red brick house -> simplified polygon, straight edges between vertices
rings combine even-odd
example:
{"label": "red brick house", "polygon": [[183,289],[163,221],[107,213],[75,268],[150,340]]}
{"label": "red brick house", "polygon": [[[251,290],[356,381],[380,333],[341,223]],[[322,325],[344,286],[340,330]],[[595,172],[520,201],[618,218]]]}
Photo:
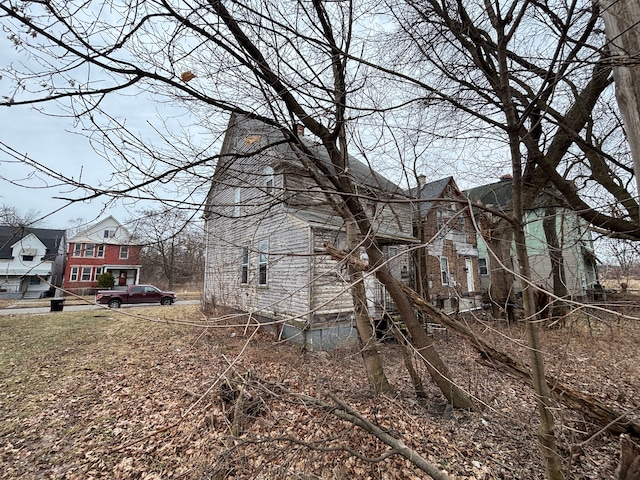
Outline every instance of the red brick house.
{"label": "red brick house", "polygon": [[66,268],[63,283],[63,288],[74,293],[85,294],[97,289],[97,277],[103,273],[111,272],[115,279],[115,286],[124,286],[138,283],[141,265],[140,260],[141,245],[135,244],[129,232],[113,217],[109,216],[81,233],[68,240]]}
{"label": "red brick house", "polygon": [[452,177],[448,177],[428,183],[424,176],[419,176],[419,186],[412,189],[411,193],[415,201],[415,221],[414,234],[426,247],[415,250],[416,289],[425,298],[430,300],[436,305],[447,310],[459,308],[463,309],[476,306],[480,289],[480,279],[476,233],[465,198]]}

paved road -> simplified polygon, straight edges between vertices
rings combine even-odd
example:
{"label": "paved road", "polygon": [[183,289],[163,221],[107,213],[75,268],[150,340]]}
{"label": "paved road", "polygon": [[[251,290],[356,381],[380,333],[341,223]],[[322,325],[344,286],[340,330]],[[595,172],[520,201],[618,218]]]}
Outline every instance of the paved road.
{"label": "paved road", "polygon": [[[50,313],[50,306],[39,306],[37,307],[9,308],[0,308],[0,316],[6,315],[27,314],[39,314]],[[67,305],[63,306],[63,312],[81,311],[102,309],[109,310],[105,305],[85,304],[87,305]],[[137,305],[124,305],[120,308],[150,307],[155,306],[159,308],[167,308],[166,306],[147,304],[139,304]],[[192,305],[199,304],[200,300],[178,300],[175,305]]]}

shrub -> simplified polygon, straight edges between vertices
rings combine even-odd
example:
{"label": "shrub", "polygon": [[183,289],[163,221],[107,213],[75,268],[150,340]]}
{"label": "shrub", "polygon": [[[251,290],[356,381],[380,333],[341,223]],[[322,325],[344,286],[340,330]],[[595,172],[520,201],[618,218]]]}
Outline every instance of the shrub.
{"label": "shrub", "polygon": [[106,273],[103,273],[97,277],[97,284],[98,288],[113,288],[115,284],[115,279],[112,273],[108,272],[104,272]]}

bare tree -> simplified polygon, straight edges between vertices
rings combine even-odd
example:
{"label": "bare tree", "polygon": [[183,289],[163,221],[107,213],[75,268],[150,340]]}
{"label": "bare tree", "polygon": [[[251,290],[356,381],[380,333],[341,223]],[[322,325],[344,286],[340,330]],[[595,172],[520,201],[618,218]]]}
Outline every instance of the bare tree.
{"label": "bare tree", "polygon": [[204,274],[203,270],[204,258],[204,236],[202,232],[202,226],[194,219],[195,213],[174,208],[168,209],[164,208],[157,210],[148,209],[140,212],[136,220],[131,221],[132,227],[132,234],[137,242],[144,245],[141,257],[142,267],[141,276],[149,280],[166,282],[167,289],[172,289],[177,285],[200,284]]}
{"label": "bare tree", "polygon": [[16,207],[4,204],[0,205],[0,225],[19,227],[17,226],[36,226],[40,223],[38,220],[40,216],[40,212],[32,210],[22,213]]}

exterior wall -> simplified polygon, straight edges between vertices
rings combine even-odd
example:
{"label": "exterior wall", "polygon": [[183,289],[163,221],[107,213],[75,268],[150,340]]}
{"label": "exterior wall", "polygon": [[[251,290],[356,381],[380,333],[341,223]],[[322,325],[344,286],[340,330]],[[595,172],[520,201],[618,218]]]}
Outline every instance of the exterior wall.
{"label": "exterior wall", "polygon": [[[470,308],[476,305],[475,298],[481,290],[481,280],[478,267],[478,247],[473,224],[467,212],[457,203],[441,202],[429,210],[423,222],[423,237],[427,243],[425,262],[429,297],[432,302],[442,308]],[[443,279],[441,258],[447,258],[448,270],[448,275]]]}
{"label": "exterior wall", "polygon": [[[565,210],[558,213],[556,225],[558,238],[561,243],[564,262],[566,284],[570,294],[576,297],[584,297],[588,289],[598,282],[595,267],[586,257],[593,254],[591,237],[584,224],[574,212]],[[551,261],[549,255],[542,222],[544,215],[544,210],[537,210],[527,214],[527,224],[526,241],[532,273],[532,281],[548,289],[552,289]],[[479,237],[478,242],[479,258],[486,258],[488,267],[491,261],[484,241]],[[490,283],[489,275],[480,277],[483,290],[488,290]],[[516,277],[516,290],[520,291],[522,287]],[[516,258],[515,247],[512,246],[512,257]]]}
{"label": "exterior wall", "polygon": [[[206,307],[224,307],[229,310],[246,312],[263,321],[279,321],[280,335],[311,349],[330,349],[346,342],[358,342],[353,326],[353,305],[347,276],[341,265],[324,253],[325,241],[344,249],[346,243],[341,220],[329,219],[333,212],[324,195],[292,157],[292,151],[272,143],[280,141],[262,124],[250,121],[239,125],[232,125],[227,132],[208,198],[205,214],[206,245],[205,298]],[[412,230],[411,206],[406,203],[393,206],[381,203],[371,209],[375,214],[374,227],[386,243],[391,232],[402,231],[405,239],[411,238]],[[268,240],[267,285],[260,285],[260,244]],[[374,297],[381,298],[379,284],[375,281]],[[406,271],[409,256],[404,255]]]}
{"label": "exterior wall", "polygon": [[[48,283],[51,279],[54,261],[43,260],[46,254],[46,247],[35,235],[29,234],[15,243],[12,247],[12,259],[0,259],[0,295],[5,298],[20,298],[24,296],[38,298],[51,289]],[[42,277],[45,281],[41,281],[38,277]]]}
{"label": "exterior wall", "polygon": [[[139,282],[141,245],[132,244],[130,233],[116,220],[110,216],[70,239],[67,250],[67,259],[63,284],[64,289],[80,294],[90,293],[97,288],[97,277],[103,273],[110,272],[114,275],[116,287],[135,284]],[[126,258],[121,258],[121,249],[127,249]]]}
{"label": "exterior wall", "polygon": [[[67,254],[67,262],[64,279],[64,289],[73,291],[97,289],[97,278],[101,273],[110,272],[114,275],[116,286],[130,285],[138,283],[139,278],[141,245],[125,245],[128,250],[128,256],[125,260],[120,258],[121,245],[78,244],[85,246],[80,256],[73,256],[77,243],[69,243]],[[104,250],[103,257],[85,257],[86,245],[93,245],[95,255],[96,250],[100,245]],[[90,269],[89,278],[82,279],[83,269]],[[72,274],[77,268],[77,275]]]}

